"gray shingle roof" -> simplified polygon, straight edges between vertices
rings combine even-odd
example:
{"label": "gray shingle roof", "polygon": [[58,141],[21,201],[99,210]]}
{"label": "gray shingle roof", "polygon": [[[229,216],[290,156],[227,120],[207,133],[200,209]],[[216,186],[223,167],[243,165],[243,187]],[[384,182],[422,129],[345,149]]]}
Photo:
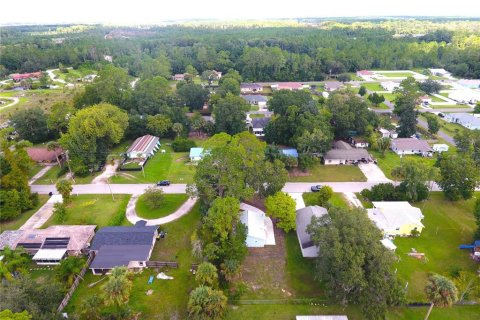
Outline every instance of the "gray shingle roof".
{"label": "gray shingle roof", "polygon": [[414,138],[400,138],[392,140],[392,146],[395,146],[397,150],[417,150],[421,152],[432,152],[433,150],[429,145],[427,141]]}
{"label": "gray shingle roof", "polygon": [[99,250],[102,246],[109,245],[123,246],[128,245],[147,245],[151,246],[153,238],[158,227],[156,226],[112,226],[102,228],[97,232],[93,240],[91,247],[92,250]]}
{"label": "gray shingle roof", "polygon": [[119,246],[115,245],[106,245],[102,246],[95,257],[90,266],[91,269],[111,269],[118,266],[128,266],[130,261],[148,261],[151,248],[151,244],[149,245],[123,245]]}
{"label": "gray shingle roof", "polygon": [[270,120],[270,118],[266,117],[262,117],[264,118],[253,118],[252,121],[252,128],[259,129],[257,128],[262,128],[262,129],[266,127]]}
{"label": "gray shingle roof", "polygon": [[332,149],[325,154],[324,157],[325,160],[343,160],[354,161],[367,160],[371,160],[371,157],[367,151],[368,150],[360,149]]}
{"label": "gray shingle roof", "polygon": [[265,96],[261,95],[242,95],[240,96],[249,102],[252,103],[253,101],[256,102],[267,102],[267,98]]}
{"label": "gray shingle roof", "polygon": [[303,249],[310,247],[314,245],[311,239],[311,235],[306,232],[307,227],[311,222],[313,216],[317,217],[321,217],[327,215],[328,213],[326,209],[322,207],[318,206],[309,206],[304,208],[303,208],[296,211],[296,231],[298,236],[300,240],[300,244]]}

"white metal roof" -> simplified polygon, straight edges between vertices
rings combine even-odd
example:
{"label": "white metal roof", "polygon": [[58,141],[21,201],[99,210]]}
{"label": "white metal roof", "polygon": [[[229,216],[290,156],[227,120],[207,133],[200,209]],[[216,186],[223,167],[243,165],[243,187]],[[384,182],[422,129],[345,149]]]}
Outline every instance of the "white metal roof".
{"label": "white metal roof", "polygon": [[395,230],[407,224],[414,224],[420,227],[424,227],[421,221],[424,217],[420,209],[412,206],[407,201],[385,201],[381,202],[373,202],[374,209],[367,209],[369,218],[376,224],[378,228],[384,231]]}
{"label": "white metal roof", "polygon": [[396,250],[397,246],[392,242],[393,241],[387,238],[380,240],[380,242],[388,249],[393,251]]}
{"label": "white metal roof", "polygon": [[63,258],[67,251],[67,249],[41,249],[37,251],[37,253],[33,256],[32,260],[60,260]]}
{"label": "white metal roof", "polygon": [[246,225],[248,230],[247,233],[249,237],[266,240],[265,214],[263,213],[249,210],[241,211],[240,219],[242,223]]}

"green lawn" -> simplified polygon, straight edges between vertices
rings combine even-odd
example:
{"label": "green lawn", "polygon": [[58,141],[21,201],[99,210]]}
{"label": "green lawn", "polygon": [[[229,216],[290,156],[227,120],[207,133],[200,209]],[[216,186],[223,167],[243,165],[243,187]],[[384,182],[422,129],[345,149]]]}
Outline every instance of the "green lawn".
{"label": "green lawn", "polygon": [[136,204],[136,211],[139,217],[147,219],[154,219],[166,216],[174,212],[188,199],[188,195],[184,194],[164,194],[164,198],[162,204],[160,208],[152,209],[148,206],[144,200],[144,195],[140,196]]}
{"label": "green lawn", "polygon": [[378,105],[379,106],[372,105],[373,109],[383,109],[385,110],[390,108],[383,102]]}
{"label": "green lawn", "polygon": [[38,205],[33,208],[22,213],[17,217],[15,219],[0,223],[0,233],[4,231],[5,230],[16,230],[26,222],[38,209],[46,203],[50,196],[46,195],[39,195],[39,201]]}
{"label": "green lawn", "polygon": [[45,167],[45,166],[35,163],[34,165],[30,167],[28,178],[30,179],[41,170]]}
{"label": "green lawn", "polygon": [[300,172],[290,173],[289,176],[288,181],[293,182],[323,182],[325,181],[332,182],[365,181],[366,181],[366,178],[358,167],[356,166],[345,165],[341,166],[327,165],[317,164],[306,173]]}
{"label": "green lawn", "polygon": [[157,152],[147,163],[144,169],[144,175],[142,171],[129,171],[117,172],[116,176],[111,178],[111,183],[152,183],[161,180],[169,180],[174,183],[192,183],[195,170],[195,165],[192,165],[189,161],[188,152],[181,152],[177,153],[173,151],[171,147],[162,143],[161,149],[165,149],[166,153]]}
{"label": "green lawn", "polygon": [[385,77],[390,77],[394,78],[399,77],[412,77],[414,74],[411,72],[374,72],[377,74],[381,75]]}
{"label": "green lawn", "polygon": [[385,93],[383,94],[382,94],[385,98],[387,101],[394,102],[395,98],[396,98],[396,94],[390,93]]}
{"label": "green lawn", "polygon": [[[58,165],[54,166],[41,177],[33,183],[36,185],[51,184],[55,184],[58,180],[65,179],[66,177],[67,171],[63,171],[63,174],[60,175],[61,169]],[[95,172],[84,177],[76,176],[75,179],[74,184],[89,184],[96,176],[100,174],[100,172]]]}
{"label": "green lawn", "polygon": [[447,101],[441,98],[431,95],[428,96],[432,99],[432,102],[447,102]]}
{"label": "green lawn", "polygon": [[448,92],[439,92],[438,94],[440,95],[448,98],[449,94]]}
{"label": "green lawn", "polygon": [[[381,155],[378,151],[372,150],[368,150],[374,157],[378,161],[378,165],[384,173],[389,179],[393,179],[391,175],[391,170],[396,167],[400,165],[402,161],[402,158],[392,151],[388,151],[385,153],[385,157],[381,157]],[[421,160],[421,161],[426,163],[431,166],[434,166],[435,162],[435,158],[427,158],[415,155],[405,155],[404,157],[414,157]]]}
{"label": "green lawn", "polygon": [[464,105],[430,105],[431,108],[436,109],[441,109],[458,108],[463,108],[467,109],[468,107]]}
{"label": "green lawn", "polygon": [[[473,207],[475,199],[453,202],[446,200],[441,192],[433,192],[428,200],[414,205],[420,208],[425,217],[422,222],[425,226],[419,238],[397,238],[393,241],[397,247],[396,254],[400,259],[397,265],[399,278],[403,281],[408,282],[407,297],[413,301],[425,301],[424,288],[428,273],[433,272],[451,277],[451,273],[456,270],[464,270],[475,272],[479,266],[470,259],[467,250],[458,249],[459,244],[468,244],[472,242],[475,223],[473,212]],[[424,262],[407,256],[407,252],[411,252],[411,248],[415,248],[418,252],[425,253],[428,261]],[[480,193],[475,193],[478,198]]]}
{"label": "green lawn", "polygon": [[266,116],[263,114],[250,114],[250,117],[251,119],[256,118],[262,118]]}
{"label": "green lawn", "polygon": [[250,111],[258,111],[259,109],[258,105],[250,105]]}
{"label": "green lawn", "polygon": [[303,258],[297,236],[296,232],[292,231],[285,235],[286,257],[287,276],[290,289],[294,291],[294,296],[300,298],[319,298],[317,297],[325,298],[325,293],[322,284],[315,280],[314,276],[315,272],[315,260]]}
{"label": "green lawn", "polygon": [[361,86],[364,86],[367,90],[372,91],[385,91],[383,87],[381,86],[379,82],[373,82],[369,83],[362,83]]}
{"label": "green lawn", "polygon": [[[329,201],[330,204],[334,206],[346,208],[350,207],[348,202],[344,197],[342,193],[334,193],[332,197]],[[303,198],[306,206],[314,205],[318,204],[316,202],[316,197],[317,193],[311,192],[306,192],[302,194]]]}
{"label": "green lawn", "polygon": [[[192,263],[196,262],[191,255],[191,235],[198,225],[201,217],[199,207],[197,204],[189,214],[176,221],[161,227],[167,231],[167,236],[156,243],[150,260],[163,261],[178,261],[179,269],[170,269],[162,270],[168,275],[173,276],[175,280],[161,280],[155,279],[152,284],[148,286],[148,280],[151,275],[155,276],[158,272],[148,269],[139,274],[135,274],[130,299],[129,305],[135,312],[141,312],[141,319],[185,319],[189,293],[194,287],[194,276],[189,271]],[[89,289],[88,284],[98,281],[101,277],[95,276],[88,272],[67,306],[66,311],[81,310],[84,299],[93,294],[101,294],[101,286],[102,282]],[[149,296],[145,294],[148,289],[153,289],[153,294]]]}
{"label": "green lawn", "polygon": [[[226,319],[229,320],[243,320],[247,319],[266,320],[272,319],[279,320],[294,320],[296,315],[347,315],[349,320],[359,320],[365,318],[357,307],[350,307],[346,308],[336,305],[305,305],[283,304],[254,304],[250,305],[245,305],[230,307]],[[480,306],[457,306],[450,308],[434,308],[429,319],[434,320],[449,320],[453,319],[472,320],[477,319],[480,312]],[[405,308],[391,308],[386,315],[386,319],[391,320],[403,320],[424,319],[428,309],[427,307],[415,307]]]}
{"label": "green lawn", "polygon": [[129,223],[125,216],[126,207],[131,195],[114,195],[114,201],[111,194],[97,194],[93,195],[84,195],[72,196],[72,203],[69,204],[67,208],[67,215],[65,221],[59,221],[58,216],[54,215],[47,221],[43,227],[47,227],[51,225],[73,225],[78,224],[82,225],[89,224],[97,225],[99,228],[112,225],[129,225]]}

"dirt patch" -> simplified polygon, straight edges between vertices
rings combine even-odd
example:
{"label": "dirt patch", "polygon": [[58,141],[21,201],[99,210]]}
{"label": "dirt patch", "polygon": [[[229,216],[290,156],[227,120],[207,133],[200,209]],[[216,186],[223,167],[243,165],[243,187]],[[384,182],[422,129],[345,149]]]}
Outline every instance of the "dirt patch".
{"label": "dirt patch", "polygon": [[287,298],[292,295],[291,291],[288,285],[286,265],[286,258],[285,237],[284,232],[274,227],[276,246],[266,246],[263,248],[249,248],[249,252],[242,266],[241,280],[247,285],[249,292],[243,297],[246,299],[272,299]]}
{"label": "dirt patch", "polygon": [[256,198],[252,198],[254,199],[242,201],[245,203],[260,209],[261,210],[265,212],[266,210],[266,208],[264,204],[264,199]]}
{"label": "dirt patch", "polygon": [[297,168],[293,168],[293,169],[289,171],[289,176],[292,177],[300,177],[309,176],[311,175],[309,171],[305,172]]}
{"label": "dirt patch", "polygon": [[181,157],[175,160],[175,162],[180,162],[188,160],[187,159],[186,155],[185,157]]}

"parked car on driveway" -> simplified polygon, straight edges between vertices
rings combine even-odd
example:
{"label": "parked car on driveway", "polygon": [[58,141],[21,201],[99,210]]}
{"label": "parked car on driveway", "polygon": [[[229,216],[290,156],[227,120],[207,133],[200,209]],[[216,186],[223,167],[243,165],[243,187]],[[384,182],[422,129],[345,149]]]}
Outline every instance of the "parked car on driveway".
{"label": "parked car on driveway", "polygon": [[322,185],[313,185],[312,187],[311,185],[311,190],[312,192],[316,192],[320,191],[320,190],[322,187]]}
{"label": "parked car on driveway", "polygon": [[157,184],[157,186],[168,186],[170,185],[170,181],[168,180],[162,180],[161,182],[160,180]]}

